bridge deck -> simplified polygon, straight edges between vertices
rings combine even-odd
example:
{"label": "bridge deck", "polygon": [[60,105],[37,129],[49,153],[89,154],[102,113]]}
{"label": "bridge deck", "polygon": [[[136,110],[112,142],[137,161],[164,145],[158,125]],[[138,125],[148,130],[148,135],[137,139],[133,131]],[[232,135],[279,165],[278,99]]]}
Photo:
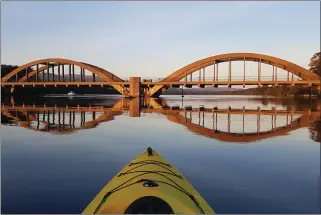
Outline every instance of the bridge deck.
{"label": "bridge deck", "polygon": [[[144,86],[157,85],[165,85],[169,86],[176,85],[230,85],[309,85],[320,86],[320,80],[312,80],[306,81],[308,80],[285,81],[284,80],[280,81],[229,81],[223,80],[225,81],[180,81],[158,82],[143,82],[140,84]],[[99,86],[112,85],[129,86],[130,82],[4,82],[0,84],[3,86],[79,86]]]}
{"label": "bridge deck", "polygon": [[[240,114],[251,115],[255,114],[266,115],[290,115],[297,114],[315,116],[321,116],[320,111],[302,110],[263,110],[257,109],[259,110],[239,109],[226,109],[204,108],[190,109],[186,108],[182,108],[170,107],[166,108],[161,108],[156,109],[152,108],[141,108],[140,111],[144,113],[152,113],[154,112],[159,113],[163,113],[194,112],[198,113],[202,112],[207,113],[215,113],[236,114]],[[83,111],[92,112],[97,112],[120,111],[129,111],[131,107],[123,107],[119,108],[98,106],[86,107],[73,107],[69,106],[63,107],[55,107],[35,106],[31,106],[27,105],[23,106],[7,106],[3,105],[1,109],[8,111],[72,111],[79,112]]]}

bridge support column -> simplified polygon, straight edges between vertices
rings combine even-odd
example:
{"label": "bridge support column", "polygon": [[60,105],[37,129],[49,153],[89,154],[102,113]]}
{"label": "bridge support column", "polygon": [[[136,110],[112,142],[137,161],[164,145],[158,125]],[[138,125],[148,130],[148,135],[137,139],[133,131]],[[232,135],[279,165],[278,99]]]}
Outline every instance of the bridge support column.
{"label": "bridge support column", "polygon": [[231,66],[232,67],[231,63],[231,59],[229,59],[229,66],[228,77],[228,81],[231,82],[231,68],[232,70]]}
{"label": "bridge support column", "polygon": [[133,97],[139,97],[140,95],[140,91],[141,85],[140,87],[141,79],[140,77],[130,77],[130,96]]}
{"label": "bridge support column", "polygon": [[36,67],[36,82],[38,82],[38,76],[39,68],[39,64],[37,64]]}
{"label": "bridge support column", "polygon": [[49,76],[50,76],[49,69],[49,63],[46,65],[48,65],[47,68],[47,81],[50,82],[49,79],[50,79]]}
{"label": "bridge support column", "polygon": [[213,73],[213,80],[215,83],[216,79],[215,74],[215,69],[216,63],[214,59],[213,68],[214,66]]}
{"label": "bridge support column", "polygon": [[129,116],[132,117],[140,117],[140,98],[135,98],[130,101]]}

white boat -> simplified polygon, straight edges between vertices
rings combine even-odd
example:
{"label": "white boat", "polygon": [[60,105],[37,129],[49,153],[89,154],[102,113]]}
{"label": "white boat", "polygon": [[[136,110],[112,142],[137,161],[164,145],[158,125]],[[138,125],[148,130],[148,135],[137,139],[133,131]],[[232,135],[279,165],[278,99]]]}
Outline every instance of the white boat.
{"label": "white boat", "polygon": [[68,96],[72,96],[77,94],[72,91],[70,91],[69,93],[68,91]]}

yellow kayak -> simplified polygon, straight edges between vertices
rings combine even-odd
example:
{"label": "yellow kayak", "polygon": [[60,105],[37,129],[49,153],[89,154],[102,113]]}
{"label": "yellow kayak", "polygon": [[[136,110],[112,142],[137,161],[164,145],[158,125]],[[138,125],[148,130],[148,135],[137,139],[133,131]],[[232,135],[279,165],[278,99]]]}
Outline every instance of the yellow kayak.
{"label": "yellow kayak", "polygon": [[98,194],[90,203],[83,212],[83,214],[156,214],[205,214],[214,214],[213,210],[208,204],[193,187],[189,181],[174,167],[158,153],[149,147],[147,150],[137,157],[122,169]]}

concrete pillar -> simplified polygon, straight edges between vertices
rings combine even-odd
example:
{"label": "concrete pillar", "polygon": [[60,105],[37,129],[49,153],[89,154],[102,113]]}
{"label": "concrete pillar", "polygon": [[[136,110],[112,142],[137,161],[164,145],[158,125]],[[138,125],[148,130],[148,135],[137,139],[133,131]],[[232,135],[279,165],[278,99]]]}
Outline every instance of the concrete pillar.
{"label": "concrete pillar", "polygon": [[231,122],[230,117],[230,113],[228,111],[228,133],[230,133]]}
{"label": "concrete pillar", "polygon": [[60,82],[60,63],[58,63],[58,82]]}
{"label": "concrete pillar", "polygon": [[130,96],[133,97],[139,97],[140,95],[140,86],[141,78],[139,77],[130,77]]}
{"label": "concrete pillar", "polygon": [[49,63],[47,63],[47,80],[49,83],[49,79],[50,73],[49,72],[50,66],[49,68]]}
{"label": "concrete pillar", "polygon": [[203,68],[203,81],[205,81],[205,68]]}
{"label": "concrete pillar", "polygon": [[37,64],[36,67],[36,82],[38,82],[38,76],[39,68],[39,64]]}
{"label": "concrete pillar", "polygon": [[[244,130],[245,126],[245,122],[244,117],[245,119],[244,114],[243,112],[243,120],[242,118],[243,126],[243,131],[242,129],[243,132],[242,133],[244,137],[244,132],[245,128]],[[243,105],[243,109],[244,111],[244,107]]]}
{"label": "concrete pillar", "polygon": [[217,62],[216,67],[216,79],[218,82],[219,78],[219,67]]}
{"label": "concrete pillar", "polygon": [[26,82],[28,82],[28,68],[25,69],[26,75],[25,74],[26,77]]}
{"label": "concrete pillar", "polygon": [[54,71],[54,66],[52,66],[52,82],[56,81],[55,80]]}
{"label": "concrete pillar", "polygon": [[213,67],[214,65],[213,74],[213,81],[215,82],[216,81],[215,74],[215,66],[216,62],[214,61]]}
{"label": "concrete pillar", "polygon": [[73,82],[75,82],[75,78],[74,65],[72,65],[72,72]]}
{"label": "concrete pillar", "polygon": [[245,63],[245,58],[244,56],[243,69],[243,80],[244,84],[243,82],[243,87],[244,89],[245,81],[245,72],[246,68]]}
{"label": "concrete pillar", "polygon": [[63,64],[62,67],[62,77],[63,83],[65,80],[65,75],[64,70],[65,64]]}
{"label": "concrete pillar", "polygon": [[229,83],[231,80],[231,61],[229,58],[229,65],[228,78]]}
{"label": "concrete pillar", "polygon": [[[69,111],[69,127],[72,128],[72,111]],[[54,116],[54,115],[53,114],[53,116]],[[53,124],[54,124],[54,123],[53,122]]]}
{"label": "concrete pillar", "polygon": [[260,84],[261,78],[261,58],[260,61],[258,63],[258,80]]}
{"label": "concrete pillar", "polygon": [[130,101],[129,116],[132,117],[140,117],[140,98],[138,97],[139,98],[135,98]]}
{"label": "concrete pillar", "polygon": [[95,82],[96,80],[95,73],[92,73],[92,81]]}

